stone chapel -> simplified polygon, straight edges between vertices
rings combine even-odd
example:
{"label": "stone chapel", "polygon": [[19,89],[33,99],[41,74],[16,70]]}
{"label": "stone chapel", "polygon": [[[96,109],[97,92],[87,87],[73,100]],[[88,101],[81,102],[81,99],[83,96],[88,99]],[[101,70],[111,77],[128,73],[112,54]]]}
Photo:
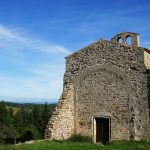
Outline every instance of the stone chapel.
{"label": "stone chapel", "polygon": [[[111,39],[111,41],[104,40],[100,40],[93,43],[66,57],[66,71],[64,75],[63,91],[58,103],[52,116],[49,121],[46,129],[45,130],[45,138],[61,140],[66,139],[75,134],[79,134],[83,136],[88,136],[92,138],[94,143],[101,142],[107,142],[115,140],[150,140],[150,50],[139,46],[139,33],[124,32],[118,34]],[[129,38],[132,40],[129,46],[127,40]]]}

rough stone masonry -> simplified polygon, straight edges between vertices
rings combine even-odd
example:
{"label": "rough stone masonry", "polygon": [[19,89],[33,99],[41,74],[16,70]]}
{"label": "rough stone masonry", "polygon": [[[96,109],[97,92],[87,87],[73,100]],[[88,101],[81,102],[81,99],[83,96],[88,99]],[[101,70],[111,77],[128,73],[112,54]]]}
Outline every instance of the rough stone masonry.
{"label": "rough stone masonry", "polygon": [[[139,34],[128,32],[124,32],[118,34],[109,41],[105,40],[100,40],[66,57],[66,71],[64,75],[63,93],[62,94],[45,131],[45,138],[61,140],[66,139],[75,134],[79,134],[85,136],[90,136],[94,142],[101,142],[105,140],[109,141],[116,140],[150,140],[150,54],[150,50],[139,46]],[[130,45],[126,44],[128,38],[132,39]]]}

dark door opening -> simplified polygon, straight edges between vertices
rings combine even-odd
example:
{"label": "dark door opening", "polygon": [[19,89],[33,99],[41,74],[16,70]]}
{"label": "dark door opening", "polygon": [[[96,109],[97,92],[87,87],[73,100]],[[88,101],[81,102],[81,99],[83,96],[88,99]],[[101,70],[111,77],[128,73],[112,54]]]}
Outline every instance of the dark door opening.
{"label": "dark door opening", "polygon": [[108,141],[109,143],[110,131],[110,118],[95,118],[96,120],[96,141],[97,143],[101,143],[106,144]]}

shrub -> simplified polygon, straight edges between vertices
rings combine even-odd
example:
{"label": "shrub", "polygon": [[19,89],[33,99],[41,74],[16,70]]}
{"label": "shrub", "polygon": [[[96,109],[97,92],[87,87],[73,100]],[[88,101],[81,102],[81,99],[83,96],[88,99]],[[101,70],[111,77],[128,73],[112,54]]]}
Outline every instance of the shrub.
{"label": "shrub", "polygon": [[74,142],[92,142],[92,138],[88,136],[83,136],[80,134],[75,134],[71,136],[68,140]]}
{"label": "shrub", "polygon": [[18,136],[18,134],[16,130],[13,126],[9,126],[1,125],[0,123],[0,132],[1,130],[0,135],[0,143],[11,144],[15,143],[16,139]]}
{"label": "shrub", "polygon": [[26,127],[22,133],[21,138],[22,142],[23,141],[35,140],[39,138],[39,134],[37,129],[36,126],[32,125],[30,125]]}

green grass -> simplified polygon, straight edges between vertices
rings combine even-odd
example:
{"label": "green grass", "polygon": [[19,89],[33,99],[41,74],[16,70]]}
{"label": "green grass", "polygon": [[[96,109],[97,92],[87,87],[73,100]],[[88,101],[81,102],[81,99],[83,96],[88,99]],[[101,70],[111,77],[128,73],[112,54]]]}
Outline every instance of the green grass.
{"label": "green grass", "polygon": [[113,142],[109,144],[104,146],[102,145],[95,144],[88,142],[90,143],[82,142],[83,143],[79,142],[63,141],[43,141],[39,142],[36,142],[32,144],[28,144],[14,145],[6,145],[0,146],[0,150],[150,150],[150,142],[143,141],[137,142],[119,141]]}

